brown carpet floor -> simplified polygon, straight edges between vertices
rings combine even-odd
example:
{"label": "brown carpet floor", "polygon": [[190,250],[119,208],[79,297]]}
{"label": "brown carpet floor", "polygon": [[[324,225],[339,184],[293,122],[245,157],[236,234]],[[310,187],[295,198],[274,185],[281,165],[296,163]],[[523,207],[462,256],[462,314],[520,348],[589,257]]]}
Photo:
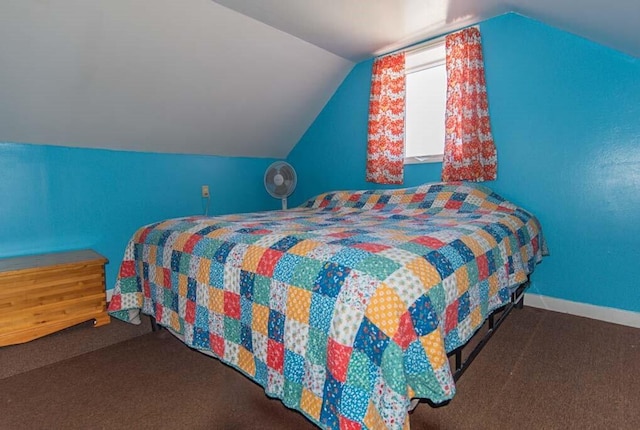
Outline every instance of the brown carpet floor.
{"label": "brown carpet floor", "polygon": [[[267,398],[261,388],[236,371],[207,356],[189,349],[164,330],[147,334],[95,351],[0,380],[0,429],[311,429],[316,428],[301,415],[284,407],[279,401]],[[640,429],[640,330],[532,308],[513,312],[458,383],[458,394],[448,406],[434,409],[422,403],[411,416],[411,429]]]}
{"label": "brown carpet floor", "polygon": [[109,324],[98,327],[93,327],[93,321],[89,321],[29,342],[0,348],[0,379],[21,373],[106,347],[150,332],[152,328],[148,316],[143,316],[141,325],[131,324],[112,318]]}

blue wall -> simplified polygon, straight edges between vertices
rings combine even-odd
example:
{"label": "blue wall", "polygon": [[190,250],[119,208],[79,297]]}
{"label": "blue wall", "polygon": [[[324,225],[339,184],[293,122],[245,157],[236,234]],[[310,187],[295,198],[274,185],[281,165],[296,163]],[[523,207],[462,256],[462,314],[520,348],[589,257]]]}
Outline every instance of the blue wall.
{"label": "blue wall", "polygon": [[238,158],[130,152],[73,148],[52,146],[0,143],[0,257],[15,256],[74,249],[91,248],[106,256],[111,261],[107,266],[107,289],[112,289],[127,241],[138,227],[163,219],[204,213],[204,202],[200,195],[201,185],[209,184],[211,194],[210,214],[245,212],[280,208],[280,202],[267,194],[263,185],[263,173],[273,159]]}
{"label": "blue wall", "polygon": [[[531,292],[568,300],[640,312],[640,61],[573,35],[516,14],[508,14],[481,23],[492,128],[499,158],[498,180],[487,184],[505,197],[535,213],[541,221],[551,253],[536,270]],[[298,203],[320,192],[336,189],[358,189],[375,187],[364,181],[369,86],[372,60],[357,65],[288,157],[298,171],[299,185],[291,203]],[[405,186],[440,180],[441,163],[406,166]]]}

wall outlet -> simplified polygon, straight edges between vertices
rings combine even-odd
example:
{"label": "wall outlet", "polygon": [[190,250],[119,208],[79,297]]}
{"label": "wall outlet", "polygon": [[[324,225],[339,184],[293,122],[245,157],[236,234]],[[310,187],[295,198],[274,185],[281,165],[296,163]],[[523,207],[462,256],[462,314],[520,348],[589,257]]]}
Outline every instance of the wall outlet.
{"label": "wall outlet", "polygon": [[202,185],[201,190],[201,194],[203,198],[207,198],[210,197],[209,186],[207,185]]}

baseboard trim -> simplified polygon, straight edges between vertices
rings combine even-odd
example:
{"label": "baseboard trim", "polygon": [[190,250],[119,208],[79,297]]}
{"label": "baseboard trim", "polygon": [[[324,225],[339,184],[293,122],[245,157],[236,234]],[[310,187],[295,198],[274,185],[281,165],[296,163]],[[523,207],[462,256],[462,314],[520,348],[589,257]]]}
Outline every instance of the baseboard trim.
{"label": "baseboard trim", "polygon": [[608,322],[638,328],[640,328],[640,313],[631,311],[576,302],[535,294],[525,293],[525,306],[529,306],[574,315]]}

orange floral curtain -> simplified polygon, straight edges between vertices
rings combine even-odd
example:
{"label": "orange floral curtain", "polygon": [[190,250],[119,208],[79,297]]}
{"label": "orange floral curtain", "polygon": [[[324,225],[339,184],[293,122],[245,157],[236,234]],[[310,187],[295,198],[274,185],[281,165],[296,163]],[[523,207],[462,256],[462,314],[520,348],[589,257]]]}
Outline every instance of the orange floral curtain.
{"label": "orange floral curtain", "polygon": [[403,184],[405,117],[405,56],[403,52],[375,59],[373,66],[369,111],[367,159],[366,180],[370,182],[385,184]]}
{"label": "orange floral curtain", "polygon": [[489,117],[482,49],[480,32],[478,28],[472,27],[446,36],[447,101],[446,105],[445,144],[442,177],[442,181],[480,181],[495,180],[497,175],[497,155],[491,132]]}

